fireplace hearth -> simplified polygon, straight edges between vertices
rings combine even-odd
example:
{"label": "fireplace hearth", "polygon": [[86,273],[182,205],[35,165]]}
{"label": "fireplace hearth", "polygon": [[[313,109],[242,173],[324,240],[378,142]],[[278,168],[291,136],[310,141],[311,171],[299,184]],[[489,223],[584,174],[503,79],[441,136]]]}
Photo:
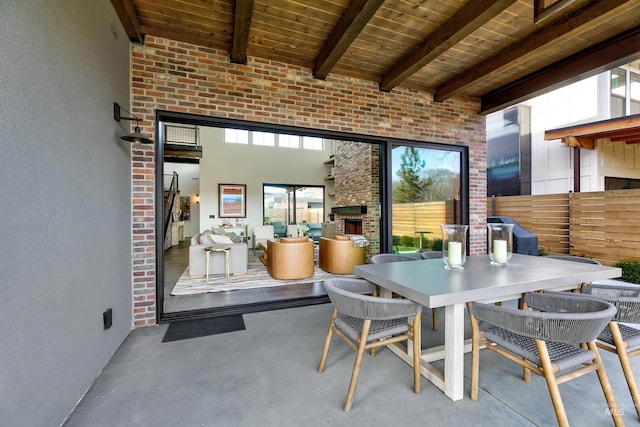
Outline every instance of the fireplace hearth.
{"label": "fireplace hearth", "polygon": [[350,219],[344,219],[344,226],[345,234],[354,234],[361,235],[362,233],[362,219],[354,219],[348,218]]}

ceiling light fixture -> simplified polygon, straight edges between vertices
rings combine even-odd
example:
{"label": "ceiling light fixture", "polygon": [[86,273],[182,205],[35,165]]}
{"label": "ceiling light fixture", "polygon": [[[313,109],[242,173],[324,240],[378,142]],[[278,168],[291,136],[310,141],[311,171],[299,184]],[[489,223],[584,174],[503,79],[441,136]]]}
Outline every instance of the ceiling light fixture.
{"label": "ceiling light fixture", "polygon": [[155,142],[142,133],[138,124],[142,119],[135,117],[125,117],[121,115],[121,109],[130,115],[132,114],[125,109],[121,107],[118,103],[114,102],[114,119],[117,121],[126,120],[135,121],[136,125],[133,133],[122,136],[121,139],[130,142],[135,143],[148,144],[152,144]]}

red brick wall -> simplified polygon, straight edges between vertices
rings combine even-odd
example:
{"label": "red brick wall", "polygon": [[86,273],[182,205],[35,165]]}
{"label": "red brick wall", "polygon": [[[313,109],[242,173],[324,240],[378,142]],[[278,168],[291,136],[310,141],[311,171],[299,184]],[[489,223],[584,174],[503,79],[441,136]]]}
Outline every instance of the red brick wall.
{"label": "red brick wall", "polygon": [[380,234],[379,225],[380,221],[379,166],[379,151],[378,146],[365,143],[336,141],[334,145],[335,163],[335,207],[367,205],[367,214],[359,215],[335,215],[336,234],[344,234],[344,218],[362,219],[362,233],[369,241],[370,245],[367,249],[367,256],[380,252]]}
{"label": "red brick wall", "polygon": [[[470,191],[471,253],[484,252],[486,231],[486,179],[485,166],[486,150],[484,116],[478,116],[479,102],[459,97],[440,103],[433,102],[430,93],[398,87],[389,93],[378,91],[378,83],[330,74],[325,81],[312,79],[310,69],[259,58],[249,57],[248,65],[230,64],[227,52],[156,37],[148,36],[145,45],[132,45],[132,113],[144,119],[141,126],[146,134],[154,134],[155,109],[160,109],[267,123],[442,143],[467,145],[470,149]],[[134,190],[133,213],[134,260],[145,260],[134,267],[134,299],[134,317],[136,327],[155,323],[155,307],[151,283],[155,277],[155,263],[152,250],[145,245],[153,240],[153,220],[148,209],[149,201],[153,200],[152,179],[153,149],[136,151],[133,162],[142,164],[143,174],[134,164],[132,182]],[[136,222],[136,218],[146,218],[150,220]],[[145,236],[141,245],[140,235]]]}
{"label": "red brick wall", "polygon": [[156,324],[156,305],[155,290],[156,276],[155,265],[154,194],[154,148],[146,145],[135,144],[132,148],[132,246],[133,295],[134,317],[136,327]]}

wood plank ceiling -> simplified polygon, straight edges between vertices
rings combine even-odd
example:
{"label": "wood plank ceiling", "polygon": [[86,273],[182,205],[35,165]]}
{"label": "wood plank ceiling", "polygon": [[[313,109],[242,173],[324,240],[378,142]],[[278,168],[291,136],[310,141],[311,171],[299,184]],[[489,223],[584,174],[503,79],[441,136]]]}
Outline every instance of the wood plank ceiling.
{"label": "wood plank ceiling", "polygon": [[232,63],[247,63],[254,57],[266,58],[309,68],[315,78],[325,79],[334,74],[357,77],[377,82],[381,91],[391,91],[398,86],[411,87],[431,93],[436,101],[443,101],[455,95],[481,98],[481,113],[489,113],[577,80],[640,58],[640,0],[205,0],[111,0],[131,41],[143,44],[146,34],[229,51]]}

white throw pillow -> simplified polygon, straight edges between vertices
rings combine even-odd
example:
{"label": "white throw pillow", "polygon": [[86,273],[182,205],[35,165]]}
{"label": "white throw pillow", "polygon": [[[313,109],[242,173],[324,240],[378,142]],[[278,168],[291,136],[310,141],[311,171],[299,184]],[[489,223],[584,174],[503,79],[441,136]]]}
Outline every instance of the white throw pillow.
{"label": "white throw pillow", "polygon": [[212,239],[212,235],[209,233],[202,233],[200,236],[199,240],[200,244],[205,244],[210,245],[214,244],[214,240]]}
{"label": "white throw pillow", "polygon": [[213,234],[215,235],[211,235],[211,239],[212,238],[214,243],[217,244],[231,244],[233,243],[232,239],[227,236],[221,235],[217,235]]}

